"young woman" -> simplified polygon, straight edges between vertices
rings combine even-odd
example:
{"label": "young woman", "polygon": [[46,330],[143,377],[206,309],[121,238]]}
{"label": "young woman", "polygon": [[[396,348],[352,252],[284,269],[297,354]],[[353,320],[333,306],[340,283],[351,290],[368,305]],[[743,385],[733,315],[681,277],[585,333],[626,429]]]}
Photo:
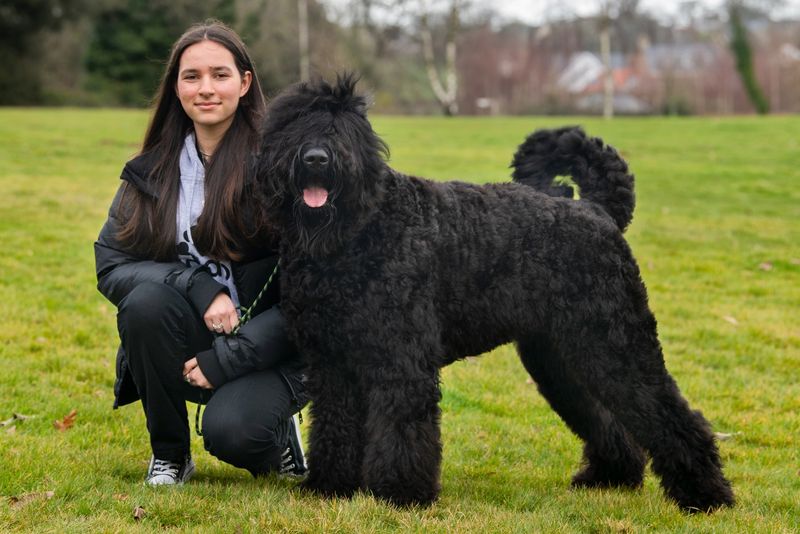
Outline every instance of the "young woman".
{"label": "young woman", "polygon": [[[153,454],[145,480],[149,485],[182,484],[193,475],[186,400],[206,404],[202,428],[205,448],[219,459],[258,475],[273,471],[303,475],[305,466],[294,416],[306,401],[298,355],[286,338],[284,322],[278,304],[277,276],[269,281],[278,261],[275,236],[269,235],[262,211],[255,205],[250,168],[258,143],[257,130],[266,105],[251,59],[241,39],[224,24],[214,21],[192,26],[174,45],[156,98],[154,111],[140,154],[125,165],[120,186],[94,248],[99,291],[118,307],[118,329],[121,341],[116,367],[115,408],[142,399]],[[241,310],[249,309],[250,319],[237,330]]]}

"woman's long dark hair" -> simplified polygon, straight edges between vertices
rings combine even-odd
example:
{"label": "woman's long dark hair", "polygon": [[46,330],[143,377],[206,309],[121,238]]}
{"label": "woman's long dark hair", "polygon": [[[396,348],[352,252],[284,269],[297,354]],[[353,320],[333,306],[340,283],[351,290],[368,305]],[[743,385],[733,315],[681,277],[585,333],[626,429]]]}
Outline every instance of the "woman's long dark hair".
{"label": "woman's long dark hair", "polygon": [[161,261],[176,260],[176,218],[180,179],[179,158],[186,135],[193,129],[193,123],[183,109],[176,93],[176,86],[181,56],[188,47],[204,40],[210,40],[223,46],[233,55],[237,69],[242,77],[247,70],[253,74],[249,91],[240,100],[233,120],[207,165],[205,175],[205,205],[191,236],[200,252],[212,258],[240,260],[246,257],[263,242],[266,225],[260,209],[251,205],[255,195],[249,192],[248,177],[251,159],[258,147],[258,132],[266,104],[253,64],[244,44],[236,33],[219,21],[211,20],[191,26],[173,45],[166,69],[155,97],[154,112],[143,142],[141,154],[152,155],[154,164],[147,179],[155,196],[150,195],[127,183],[123,196],[124,216],[118,236],[120,242],[142,256]]}

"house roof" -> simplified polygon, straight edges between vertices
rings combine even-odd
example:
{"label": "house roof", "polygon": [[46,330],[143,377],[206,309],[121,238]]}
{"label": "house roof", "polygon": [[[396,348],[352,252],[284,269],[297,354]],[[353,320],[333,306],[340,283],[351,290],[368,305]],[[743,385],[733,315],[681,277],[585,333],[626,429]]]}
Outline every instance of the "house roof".
{"label": "house roof", "polygon": [[[579,93],[584,91],[592,84],[602,76],[605,71],[602,61],[596,54],[586,51],[582,51],[574,54],[570,56],[564,69],[556,82],[558,86],[572,93]],[[611,56],[611,61],[612,69],[622,68],[625,64],[625,59],[622,54],[614,53]]]}

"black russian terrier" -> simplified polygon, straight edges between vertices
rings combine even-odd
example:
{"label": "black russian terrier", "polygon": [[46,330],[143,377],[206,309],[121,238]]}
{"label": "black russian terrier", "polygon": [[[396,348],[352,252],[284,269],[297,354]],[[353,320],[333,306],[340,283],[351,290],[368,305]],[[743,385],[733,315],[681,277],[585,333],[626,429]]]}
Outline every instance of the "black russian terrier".
{"label": "black russian terrier", "polygon": [[[282,305],[292,338],[309,364],[312,423],[306,488],[327,496],[349,496],[360,489],[399,505],[432,503],[440,491],[441,443],[439,369],[459,359],[514,341],[523,364],[551,406],[584,443],[584,466],[571,480],[575,487],[639,487],[642,482],[647,453],[667,495],[686,511],[707,511],[735,503],[731,488],[723,473],[714,437],[703,415],[691,409],[666,369],[646,291],[635,260],[622,234],[634,212],[633,178],[614,149],[574,128],[534,132],[519,148],[512,162],[514,183],[479,185],[457,182],[436,182],[400,173],[387,166],[388,149],[367,120],[365,98],[355,92],[355,79],[346,75],[333,84],[322,81],[293,85],[270,102],[265,120],[258,173],[259,192],[281,235]],[[580,200],[570,199],[571,187],[552,184],[557,175],[570,175],[580,190]]]}

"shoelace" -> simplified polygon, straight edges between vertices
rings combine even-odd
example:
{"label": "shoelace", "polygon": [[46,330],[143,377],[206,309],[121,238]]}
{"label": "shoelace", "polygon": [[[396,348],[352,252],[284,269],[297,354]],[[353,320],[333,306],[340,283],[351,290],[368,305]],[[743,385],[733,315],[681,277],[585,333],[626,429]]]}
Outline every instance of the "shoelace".
{"label": "shoelace", "polygon": [[295,468],[294,459],[289,448],[288,448],[282,453],[281,464],[279,471],[282,474],[291,473]]}
{"label": "shoelace", "polygon": [[180,464],[173,462],[157,459],[156,458],[152,471],[152,476],[166,475],[176,479],[180,470]]}

